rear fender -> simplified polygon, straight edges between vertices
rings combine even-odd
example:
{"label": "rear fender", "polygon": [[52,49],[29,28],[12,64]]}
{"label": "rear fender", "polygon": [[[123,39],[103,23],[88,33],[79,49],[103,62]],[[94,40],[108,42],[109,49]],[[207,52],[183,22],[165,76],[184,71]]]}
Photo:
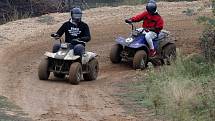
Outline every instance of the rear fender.
{"label": "rear fender", "polygon": [[168,38],[164,38],[166,39],[160,40],[159,46],[161,50],[162,49],[166,46],[170,44],[174,44],[176,43]]}
{"label": "rear fender", "polygon": [[129,45],[130,48],[139,49],[137,48],[145,47],[147,43],[145,39],[145,37],[146,36],[143,35],[135,37],[135,40],[130,44]]}
{"label": "rear fender", "polygon": [[141,47],[136,50],[144,50],[147,54],[147,56],[149,52],[149,48],[145,45]]}

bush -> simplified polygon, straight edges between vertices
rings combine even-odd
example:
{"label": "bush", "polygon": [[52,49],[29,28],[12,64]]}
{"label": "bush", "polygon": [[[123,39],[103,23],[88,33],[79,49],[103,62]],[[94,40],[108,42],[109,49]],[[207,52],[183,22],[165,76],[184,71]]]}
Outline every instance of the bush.
{"label": "bush", "polygon": [[215,66],[210,64],[206,63],[205,59],[200,55],[193,55],[187,58],[179,57],[175,65],[163,67],[162,66],[162,70],[154,69],[149,70],[149,72],[146,77],[141,76],[146,72],[141,72],[137,76],[141,81],[144,77],[144,81],[137,82],[130,87],[130,89],[138,90],[138,92],[131,91],[133,92],[127,96],[134,95],[138,95],[138,97],[132,96],[133,100],[138,104],[140,104],[154,111],[156,115],[164,117],[165,120],[176,121],[215,121],[215,80],[214,82],[215,74]]}
{"label": "bush", "polygon": [[204,31],[200,39],[201,43],[202,52],[205,58],[210,62],[211,62],[215,61],[215,27],[211,26],[208,26]]}
{"label": "bush", "polygon": [[37,21],[41,23],[47,23],[45,24],[50,25],[54,24],[55,20],[54,17],[48,15],[44,15],[39,17],[38,17]]}
{"label": "bush", "polygon": [[202,16],[200,17],[196,20],[200,23],[203,23],[206,27],[202,34],[202,36],[200,37],[202,52],[205,58],[210,62],[211,62],[215,61],[215,9],[214,4],[215,6],[215,0],[212,0],[213,16],[214,17],[210,17]]}

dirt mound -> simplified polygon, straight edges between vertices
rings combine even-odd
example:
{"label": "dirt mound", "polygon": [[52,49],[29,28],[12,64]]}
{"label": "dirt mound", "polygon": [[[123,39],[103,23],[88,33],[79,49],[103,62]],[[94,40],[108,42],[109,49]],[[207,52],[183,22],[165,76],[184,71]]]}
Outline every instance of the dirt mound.
{"label": "dirt mound", "polygon": [[[90,26],[93,39],[88,45],[88,50],[95,52],[99,55],[99,60],[101,67],[100,74],[98,80],[91,82],[83,82],[77,86],[70,85],[64,81],[51,77],[51,79],[47,81],[39,81],[37,74],[38,65],[44,52],[50,50],[53,42],[49,36],[52,32],[57,30],[64,21],[68,20],[69,13],[58,14],[58,13],[46,15],[44,16],[52,18],[52,24],[47,24],[48,19],[41,22],[41,17],[32,18],[11,22],[0,26],[0,68],[1,66],[0,75],[0,95],[3,95],[7,97],[23,108],[23,110],[29,114],[29,116],[35,120],[79,120],[77,121],[87,120],[93,121],[104,120],[143,120],[129,116],[121,106],[111,95],[117,93],[115,89],[112,85],[123,80],[128,76],[133,75],[134,71],[129,67],[123,64],[119,65],[114,65],[109,62],[109,53],[111,46],[114,42],[115,37],[119,35],[126,36],[130,29],[124,22],[124,19],[129,17],[135,13],[141,12],[144,7],[143,5],[137,6],[106,7],[92,9],[84,11],[84,19]],[[200,15],[210,15],[210,10],[205,8],[203,2],[183,2],[175,3],[162,2],[158,3],[159,11],[166,21],[166,25],[165,29],[170,30],[177,40],[177,46],[186,53],[198,52],[199,49],[198,44],[199,43],[198,39],[203,27],[195,22],[195,19]],[[203,7],[203,9],[199,13],[192,16],[187,16],[182,12],[187,10],[191,5],[194,10],[198,10]]]}

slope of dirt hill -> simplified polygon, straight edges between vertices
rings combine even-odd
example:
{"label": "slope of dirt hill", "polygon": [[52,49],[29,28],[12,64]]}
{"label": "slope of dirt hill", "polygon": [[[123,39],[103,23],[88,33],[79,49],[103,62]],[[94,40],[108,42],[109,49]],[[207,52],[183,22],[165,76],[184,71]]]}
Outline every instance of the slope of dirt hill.
{"label": "slope of dirt hill", "polygon": [[[84,13],[84,20],[90,25],[92,36],[92,41],[87,45],[88,50],[95,52],[99,54],[100,72],[98,79],[96,81],[88,82],[83,82],[79,85],[74,86],[66,83],[66,81],[57,79],[52,76],[49,81],[40,81],[37,76],[38,65],[45,51],[50,51],[53,44],[50,33],[55,32],[63,22],[69,19],[69,14],[67,13],[60,14],[58,13],[46,15],[39,17],[15,21],[0,26],[0,81],[0,94],[7,97],[21,107],[33,120],[43,120],[47,121],[54,120],[60,120],[95,121],[119,121],[144,120],[128,115],[117,100],[112,95],[117,93],[115,87],[111,86],[127,79],[126,77],[134,74],[136,72],[124,64],[116,65],[111,64],[109,60],[109,52],[115,38],[120,35],[126,36],[130,30],[129,26],[124,23],[124,19],[130,17],[136,13],[140,12],[144,9],[144,5],[139,5],[137,6],[105,7],[86,10]],[[176,3],[172,2],[159,2],[158,5],[160,14],[164,17],[166,24],[165,29],[170,30],[177,40],[177,47],[181,49],[186,55],[195,52],[199,52],[198,39],[204,27],[200,25],[194,20],[201,15],[210,15],[210,10],[205,6],[203,2],[180,2]],[[199,13],[189,17],[182,12],[190,8],[195,12],[199,11]]]}

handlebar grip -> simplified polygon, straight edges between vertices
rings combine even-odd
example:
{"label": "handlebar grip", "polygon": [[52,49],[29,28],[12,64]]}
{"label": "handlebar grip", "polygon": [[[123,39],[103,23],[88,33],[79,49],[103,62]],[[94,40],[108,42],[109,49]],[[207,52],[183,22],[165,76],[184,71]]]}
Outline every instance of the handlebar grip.
{"label": "handlebar grip", "polygon": [[59,34],[53,33],[52,32],[51,37],[55,37],[53,38],[57,37],[61,37],[58,35]]}
{"label": "handlebar grip", "polygon": [[131,24],[132,22],[132,20],[128,19],[127,20],[126,18],[125,23]]}
{"label": "handlebar grip", "polygon": [[72,41],[81,42],[79,43],[84,43],[85,45],[86,42],[78,40],[79,39],[75,39]]}

